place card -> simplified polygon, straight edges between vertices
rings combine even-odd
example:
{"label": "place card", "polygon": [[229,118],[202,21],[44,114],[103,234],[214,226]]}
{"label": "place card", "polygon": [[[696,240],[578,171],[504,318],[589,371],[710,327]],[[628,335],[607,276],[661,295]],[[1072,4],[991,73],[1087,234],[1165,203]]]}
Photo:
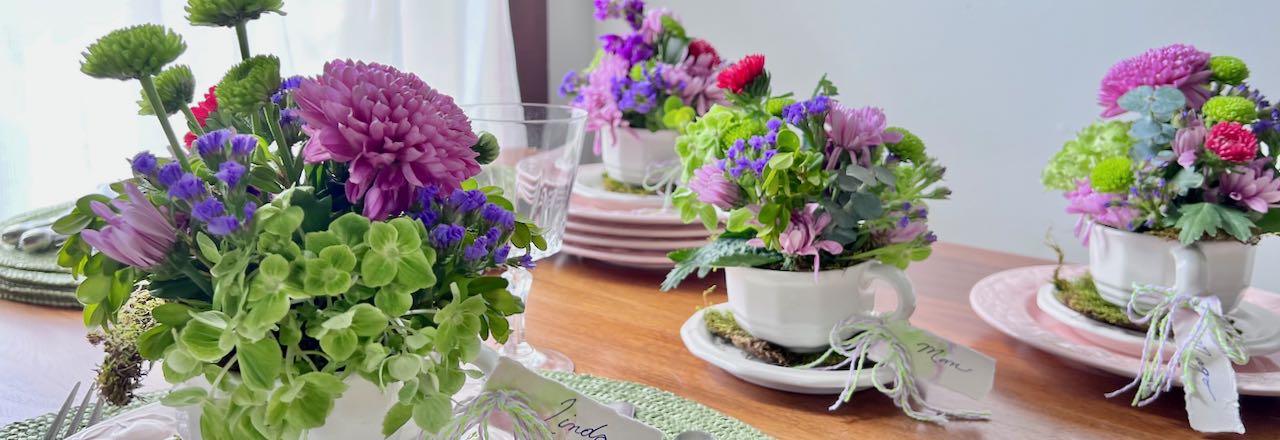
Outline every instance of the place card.
{"label": "place card", "polygon": [[923,329],[912,326],[905,320],[888,320],[885,327],[902,345],[908,355],[908,361],[916,378],[934,383],[962,394],[976,400],[982,400],[988,395],[993,386],[996,363],[994,359],[965,346],[951,342]]}
{"label": "place card", "polygon": [[634,419],[620,414],[615,410],[571,389],[560,383],[542,376],[505,357],[499,359],[496,366],[489,374],[484,385],[484,391],[504,390],[517,391],[527,398],[529,406],[541,416],[558,440],[660,440],[664,437],[661,432]]}
{"label": "place card", "polygon": [[[1204,332],[1195,345],[1190,363],[1182,367],[1190,369],[1192,386],[1183,385],[1188,419],[1192,428],[1198,431],[1211,433],[1228,432],[1243,434],[1245,430],[1239,412],[1239,399],[1234,368],[1211,332]],[[1187,335],[1193,334],[1192,328],[1196,323],[1199,317],[1197,313],[1186,309],[1177,309],[1173,317],[1174,335],[1178,346],[1185,346]]]}

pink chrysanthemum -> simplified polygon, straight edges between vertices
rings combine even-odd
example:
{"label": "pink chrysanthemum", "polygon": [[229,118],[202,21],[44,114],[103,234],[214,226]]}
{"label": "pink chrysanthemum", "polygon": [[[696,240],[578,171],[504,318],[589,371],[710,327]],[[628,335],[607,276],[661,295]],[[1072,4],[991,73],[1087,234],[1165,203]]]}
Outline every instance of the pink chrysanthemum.
{"label": "pink chrysanthemum", "polygon": [[93,212],[106,221],[107,225],[98,230],[85,229],[81,233],[81,237],[87,244],[105,254],[113,260],[138,268],[148,269],[160,266],[167,258],[177,240],[177,230],[170,222],[164,210],[153,205],[141,191],[133,183],[124,183],[124,192],[129,200],[115,200],[111,202],[115,210],[100,202],[94,200],[90,205]]}
{"label": "pink chrysanthemum", "polygon": [[304,158],[309,164],[329,160],[348,165],[349,177],[345,185],[346,198],[354,203],[363,200],[363,215],[375,219],[383,219],[408,208],[417,188],[434,184],[450,190],[480,171],[476,152],[470,148],[478,141],[467,117],[451,98],[433,89],[415,75],[381,64],[334,60],[325,65],[323,75],[304,81],[294,93],[309,141],[304,148]]}
{"label": "pink chrysanthemum", "polygon": [[1277,179],[1275,173],[1269,170],[1260,172],[1247,168],[1239,168],[1233,173],[1223,175],[1218,182],[1218,186],[1206,191],[1206,199],[1218,203],[1233,201],[1259,213],[1266,213],[1280,202],[1280,179]]}
{"label": "pink chrysanthemum", "polygon": [[[602,54],[596,67],[587,77],[587,81],[580,90],[578,97],[570,104],[574,107],[585,110],[588,115],[586,125],[586,131],[597,132],[601,129],[612,129],[621,125],[622,121],[622,112],[618,107],[617,98],[613,90],[613,83],[618,78],[627,77],[630,68],[627,60],[606,52]],[[602,136],[596,135],[595,152],[599,155]]]}
{"label": "pink chrysanthemum", "polygon": [[[862,159],[865,165],[869,157],[868,150],[869,146],[899,142],[904,138],[902,133],[887,130],[887,120],[882,110],[874,107],[851,108],[835,102],[827,116],[827,122],[832,127],[828,134],[831,144],[837,148],[847,150],[854,160]],[[840,154],[830,154],[827,169],[833,168],[839,159]]]}
{"label": "pink chrysanthemum", "polygon": [[[822,238],[821,236],[832,221],[832,215],[824,211],[821,215],[815,214],[820,206],[815,203],[809,203],[804,207],[793,212],[790,224],[779,236],[778,241],[783,253],[790,255],[814,257],[815,277],[820,268],[820,250],[833,255],[840,255],[844,250],[843,246],[836,241]],[[748,242],[755,246],[763,246],[763,240],[756,238]]]}
{"label": "pink chrysanthemum", "polygon": [[1069,201],[1067,212],[1073,214],[1081,214],[1074,231],[1076,236],[1081,238],[1086,246],[1089,241],[1089,233],[1095,223],[1122,229],[1129,230],[1138,214],[1120,195],[1095,191],[1087,180],[1078,180],[1076,190],[1063,194]]}
{"label": "pink chrysanthemum", "polygon": [[741,189],[734,183],[729,181],[724,175],[724,171],[713,162],[695,170],[693,178],[689,182],[689,188],[696,194],[699,201],[710,204],[725,210],[732,210],[741,198]]}
{"label": "pink chrysanthemum", "polygon": [[1257,137],[1243,125],[1235,122],[1224,122],[1214,125],[1211,129],[1205,142],[1205,148],[1212,151],[1225,160],[1239,163],[1248,162],[1256,157],[1259,149]]}
{"label": "pink chrysanthemum", "polygon": [[1151,49],[1138,56],[1123,60],[1113,66],[1102,80],[1099,95],[1099,102],[1104,108],[1102,117],[1113,117],[1126,112],[1118,105],[1117,100],[1131,89],[1142,85],[1157,86],[1175,86],[1186,96],[1188,106],[1198,108],[1209,98],[1209,92],[1205,87],[1212,73],[1207,67],[1210,54],[1198,50],[1193,46],[1182,44],[1174,44],[1164,47]]}

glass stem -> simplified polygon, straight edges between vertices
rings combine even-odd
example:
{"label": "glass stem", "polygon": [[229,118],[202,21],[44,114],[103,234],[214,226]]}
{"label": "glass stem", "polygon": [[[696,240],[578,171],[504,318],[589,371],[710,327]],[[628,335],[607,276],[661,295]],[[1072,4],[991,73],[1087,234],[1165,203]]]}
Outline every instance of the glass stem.
{"label": "glass stem", "polygon": [[[508,290],[524,304],[526,314],[528,310],[528,301],[532,280],[532,274],[526,269],[522,267],[511,267],[502,275],[509,283]],[[502,349],[502,355],[516,359],[522,355],[522,346],[528,347],[525,338],[525,327],[524,312],[507,318],[511,324],[511,333]]]}

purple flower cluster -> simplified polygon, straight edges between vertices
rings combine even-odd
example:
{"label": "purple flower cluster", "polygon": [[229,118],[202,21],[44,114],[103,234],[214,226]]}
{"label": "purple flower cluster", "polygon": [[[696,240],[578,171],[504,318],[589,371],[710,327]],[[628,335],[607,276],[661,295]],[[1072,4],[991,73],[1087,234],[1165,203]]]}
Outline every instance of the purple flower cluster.
{"label": "purple flower cluster", "polygon": [[754,135],[745,140],[741,139],[736,140],[733,145],[727,152],[727,158],[716,162],[721,171],[728,171],[735,179],[741,177],[745,171],[752,171],[756,177],[762,177],[765,165],[777,154],[776,144],[778,134],[783,126],[781,120],[773,119],[766,124],[768,131],[765,135]]}
{"label": "purple flower cluster", "polygon": [[659,104],[659,91],[669,94],[679,93],[680,84],[668,84],[663,74],[664,66],[658,65],[651,69],[647,68],[642,68],[642,79],[638,81],[632,80],[629,76],[615,79],[614,88],[618,103],[618,108],[624,111],[633,111],[639,113],[647,113],[655,108]]}
{"label": "purple flower cluster", "polygon": [[295,75],[283,80],[278,91],[272,95],[271,100],[274,104],[283,106],[286,98],[288,97],[290,91],[299,87],[304,79],[302,76]]}
{"label": "purple flower cluster", "polygon": [[641,27],[644,16],[644,10],[645,6],[643,0],[594,0],[595,11],[594,16],[595,20],[603,21],[614,18],[625,18],[627,22],[633,30],[637,30]]}
{"label": "purple flower cluster", "polygon": [[489,202],[488,196],[484,191],[457,189],[444,194],[439,186],[431,185],[418,189],[416,210],[410,215],[423,223],[429,231],[429,240],[439,253],[441,259],[455,257],[476,271],[497,265],[506,264],[511,248],[507,243],[516,226],[516,215],[499,204]]}
{"label": "purple flower cluster", "polygon": [[819,95],[809,100],[797,102],[791,104],[784,107],[783,112],[783,118],[789,123],[795,125],[799,125],[807,118],[816,116],[820,117],[826,113],[830,108],[830,97],[823,95]]}
{"label": "purple flower cluster", "polygon": [[210,234],[220,236],[227,235],[241,229],[251,221],[258,205],[248,199],[242,202],[239,216],[229,213],[225,200],[244,200],[244,198],[231,196],[249,192],[249,188],[243,185],[248,163],[248,156],[257,148],[258,140],[257,136],[236,134],[227,128],[208,132],[195,140],[194,148],[208,168],[217,170],[213,176],[225,186],[221,200],[218,193],[210,189],[209,183],[193,173],[187,172],[176,162],[169,162],[160,167],[154,155],[146,152],[139,153],[130,161],[135,175],[151,182],[153,186],[164,191],[172,199],[178,202],[177,207],[190,209],[191,218],[203,224]]}

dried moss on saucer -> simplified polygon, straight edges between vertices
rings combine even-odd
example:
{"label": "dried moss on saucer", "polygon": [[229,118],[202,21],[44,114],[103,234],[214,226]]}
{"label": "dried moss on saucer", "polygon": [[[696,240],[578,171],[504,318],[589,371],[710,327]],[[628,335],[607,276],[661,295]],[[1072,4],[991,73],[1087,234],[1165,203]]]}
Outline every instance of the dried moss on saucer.
{"label": "dried moss on saucer", "polygon": [[[730,311],[706,310],[703,316],[704,321],[709,332],[715,337],[727,342],[749,354],[753,358],[769,364],[787,367],[796,367],[806,365],[820,358],[823,353],[795,353],[775,344],[755,337],[739,326]],[[823,367],[835,365],[845,360],[844,356],[834,354],[825,359],[819,366]]]}
{"label": "dried moss on saucer", "polygon": [[625,183],[612,178],[607,174],[603,174],[603,185],[604,189],[611,192],[638,195],[658,195],[657,191],[650,191],[641,186]]}

